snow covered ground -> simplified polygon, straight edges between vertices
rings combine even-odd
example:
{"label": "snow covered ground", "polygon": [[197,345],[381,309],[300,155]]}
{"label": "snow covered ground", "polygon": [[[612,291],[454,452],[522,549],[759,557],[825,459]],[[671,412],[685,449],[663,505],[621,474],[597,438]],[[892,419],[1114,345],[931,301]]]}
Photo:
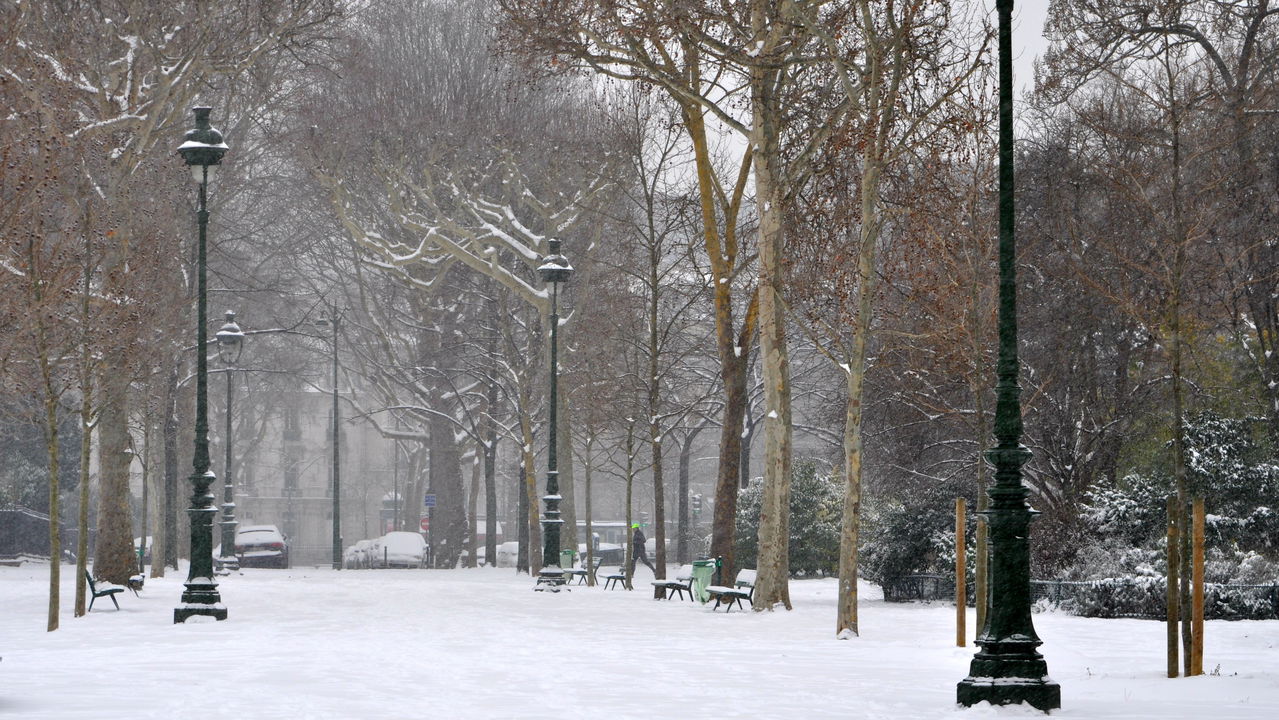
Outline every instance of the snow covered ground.
{"label": "snow covered ground", "polygon": [[[557,594],[532,592],[532,581],[508,569],[343,571],[323,569],[247,570],[220,582],[229,621],[172,625],[184,574],[148,582],[140,598],[122,593],[118,612],[103,598],[86,618],[71,617],[74,567],[64,567],[62,629],[45,633],[47,566],[0,567],[0,717],[35,719],[312,718],[365,720],[411,718],[889,718],[893,720],[1040,716],[1027,708],[957,707],[954,685],[966,675],[973,648],[955,648],[952,606],[884,604],[873,586],[863,587],[860,638],[834,639],[835,583],[825,580],[792,582],[793,612],[715,612],[687,601],[654,602],[641,569],[642,592],[580,588]],[[1164,678],[1164,626],[1150,621],[1085,619],[1047,612],[1034,617],[1051,675],[1062,687],[1062,718],[1232,719],[1279,717],[1279,622],[1207,622],[1205,667],[1212,675],[1174,681]]]}

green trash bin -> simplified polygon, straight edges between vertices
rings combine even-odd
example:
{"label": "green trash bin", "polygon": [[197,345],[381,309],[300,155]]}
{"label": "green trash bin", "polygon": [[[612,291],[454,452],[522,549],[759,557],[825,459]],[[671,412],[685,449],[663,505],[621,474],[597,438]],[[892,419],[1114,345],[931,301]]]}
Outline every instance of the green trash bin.
{"label": "green trash bin", "polygon": [[692,594],[700,603],[706,603],[710,598],[707,588],[711,584],[716,568],[716,561],[712,559],[693,561]]}
{"label": "green trash bin", "polygon": [[561,550],[560,555],[560,568],[566,571],[572,569],[574,559],[575,551],[570,549]]}

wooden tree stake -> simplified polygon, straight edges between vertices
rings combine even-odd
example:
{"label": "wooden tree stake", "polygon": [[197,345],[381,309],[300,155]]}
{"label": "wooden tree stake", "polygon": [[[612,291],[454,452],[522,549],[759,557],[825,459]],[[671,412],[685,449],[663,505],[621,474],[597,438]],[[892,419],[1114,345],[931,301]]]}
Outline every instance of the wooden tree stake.
{"label": "wooden tree stake", "polygon": [[956,541],[955,589],[956,605],[956,641],[957,647],[964,647],[966,643],[966,543],[965,535],[966,525],[966,499],[957,497],[956,504]]}
{"label": "wooden tree stake", "polygon": [[1204,605],[1204,537],[1205,515],[1204,499],[1200,497],[1193,500],[1193,527],[1192,572],[1193,585],[1192,596],[1192,649],[1190,675],[1203,675]]}
{"label": "wooden tree stake", "polygon": [[1167,582],[1166,596],[1167,614],[1167,676],[1173,678],[1179,676],[1179,640],[1178,636],[1179,610],[1179,591],[1178,587],[1179,549],[1177,518],[1177,504],[1175,496],[1168,496],[1167,501]]}

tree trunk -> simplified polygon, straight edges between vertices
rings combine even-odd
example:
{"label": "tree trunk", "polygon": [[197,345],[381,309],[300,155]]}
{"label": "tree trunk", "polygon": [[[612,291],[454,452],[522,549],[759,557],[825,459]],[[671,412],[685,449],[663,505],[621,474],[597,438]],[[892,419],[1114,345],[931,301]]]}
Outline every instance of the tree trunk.
{"label": "tree trunk", "polygon": [[[530,473],[526,465],[521,461],[516,496],[517,523],[516,521],[518,547],[516,568],[517,573],[522,572],[531,573],[530,562],[530,546],[533,545],[530,536],[529,498],[530,494],[528,489]],[[525,453],[521,453],[521,457],[525,457]]]}
{"label": "tree trunk", "polygon": [[[654,527],[655,549],[654,562],[656,580],[666,580],[666,543],[665,520],[664,477],[662,469],[662,441],[660,428],[655,422],[650,424],[650,444],[652,459],[652,475],[654,487]],[[665,588],[661,586],[654,586],[654,599],[664,599],[666,594]]]}
{"label": "tree trunk", "polygon": [[[496,568],[497,558],[497,514],[498,510],[496,476],[496,465],[498,442],[497,427],[494,415],[497,411],[499,400],[499,384],[494,380],[490,380],[486,389],[485,412],[483,424],[485,475],[485,531],[486,535],[485,548],[486,564]],[[487,345],[487,355],[489,372],[495,375],[497,371],[497,333],[490,333]],[[487,303],[488,314],[495,326],[499,320],[496,301],[491,298]]]}
{"label": "tree trunk", "polygon": [[480,485],[482,481],[483,443],[477,443],[475,448],[468,497],[467,508],[468,512],[467,525],[469,529],[466,567],[473,568],[478,566],[478,505]]}
{"label": "tree trunk", "polygon": [[125,585],[134,573],[133,540],[130,498],[130,468],[132,456],[130,449],[128,426],[128,403],[129,381],[123,369],[128,363],[123,357],[104,363],[108,369],[101,378],[102,402],[100,406],[99,452],[100,486],[98,505],[94,573],[94,577],[119,585]]}
{"label": "tree trunk", "polygon": [[490,430],[486,435],[486,440],[484,444],[484,458],[485,466],[484,471],[486,516],[485,520],[486,524],[485,556],[487,565],[495,567],[497,560],[497,496],[496,473],[497,440],[496,432],[490,425]]}
{"label": "tree trunk", "polygon": [[625,477],[625,514],[626,522],[623,560],[625,571],[625,585],[628,590],[633,590],[634,554],[632,527],[634,523],[633,512],[634,460],[634,422],[627,424],[627,431],[624,449],[626,454]]}
{"label": "tree trunk", "polygon": [[90,489],[90,465],[92,445],[92,384],[82,380],[80,416],[81,435],[79,452],[80,464],[78,489],[79,503],[77,523],[76,554],[76,589],[74,613],[75,617],[83,616],[87,611],[87,582],[84,575],[87,569]]}
{"label": "tree trunk", "polygon": [[771,609],[780,604],[791,610],[788,582],[790,470],[792,435],[789,368],[783,306],[781,299],[782,261],[785,239],[783,221],[784,198],[774,88],[779,79],[777,71],[758,66],[751,69],[753,144],[756,149],[756,189],[760,220],[758,232],[760,341],[766,415],[764,419],[765,444],[763,492],[760,511],[757,574],[753,605],[756,610]]}
{"label": "tree trunk", "polygon": [[679,533],[677,542],[676,559],[677,563],[684,564],[690,563],[692,559],[691,546],[695,527],[691,522],[689,504],[691,452],[695,439],[703,428],[699,426],[685,435],[680,447],[678,487],[679,499],[678,511]]}
{"label": "tree trunk", "polygon": [[[463,547],[467,529],[464,494],[458,446],[452,421],[440,415],[433,415],[430,424],[431,448],[428,474],[431,491],[437,495],[437,505],[431,512],[432,520],[431,535],[433,543],[432,552],[435,567],[450,569],[455,568]],[[446,406],[442,401],[438,407]]]}
{"label": "tree trunk", "polygon": [[153,548],[152,577],[163,577],[165,567],[178,568],[178,510],[177,506],[178,488],[178,400],[179,396],[178,379],[178,366],[175,362],[171,367],[164,397],[163,443],[164,461],[164,472],[159,502],[162,509],[162,531],[158,533],[163,539],[160,548]]}
{"label": "tree trunk", "polygon": [[584,451],[584,497],[585,537],[586,553],[583,557],[583,567],[588,569],[587,576],[587,586],[594,586],[596,582],[595,574],[588,570],[594,566],[595,550],[592,515],[592,472],[593,468],[592,455],[594,435],[587,434]]}
{"label": "tree trunk", "polygon": [[526,517],[529,545],[527,549],[528,568],[531,575],[538,575],[544,563],[542,556],[542,537],[540,521],[540,495],[538,491],[538,474],[536,470],[536,457],[533,451],[534,443],[532,428],[532,419],[525,413],[521,412],[520,424],[523,436],[523,457],[526,503]]}
{"label": "tree trunk", "polygon": [[[560,531],[560,550],[572,550],[576,553],[578,544],[575,493],[573,468],[572,437],[570,393],[566,392],[561,388],[557,393],[558,398],[557,417],[557,464],[559,492],[562,498],[560,508],[562,523]],[[564,341],[563,328],[560,328],[559,342],[562,349]]]}
{"label": "tree trunk", "polygon": [[847,371],[847,396],[844,438],[846,485],[841,534],[839,597],[837,615],[837,634],[859,634],[857,611],[858,542],[860,529],[863,457],[863,439],[862,435],[864,382],[867,365],[867,349],[872,322],[873,302],[875,291],[875,262],[879,236],[878,165],[868,158],[863,169],[858,265],[857,317]]}
{"label": "tree trunk", "polygon": [[[656,245],[651,245],[649,252],[649,278],[647,378],[647,404],[652,476],[654,491],[655,580],[666,580],[666,551],[665,502],[662,443],[662,429],[659,422],[662,386],[659,377],[660,372],[659,357],[661,350],[659,320],[659,257]],[[664,586],[654,585],[654,599],[664,599],[667,593]]]}
{"label": "tree trunk", "polygon": [[45,353],[42,340],[40,363],[44,373],[45,395],[44,402],[45,410],[44,427],[49,467],[49,510],[50,572],[47,624],[46,631],[51,632],[59,628],[61,550],[60,499],[59,477],[60,473],[60,460],[57,397],[52,382],[52,370],[49,366],[50,360]]}
{"label": "tree trunk", "polygon": [[716,215],[714,167],[707,139],[703,109],[694,102],[681,105],[694,154],[704,238],[713,276],[716,343],[724,395],[712,530],[711,555],[722,559],[724,574],[735,573],[734,540],[743,422],[747,401],[746,376],[748,349],[753,338],[757,306],[754,299],[749,305],[739,334],[735,337],[731,283],[736,258],[731,241],[736,228],[726,227],[725,242],[721,242]]}

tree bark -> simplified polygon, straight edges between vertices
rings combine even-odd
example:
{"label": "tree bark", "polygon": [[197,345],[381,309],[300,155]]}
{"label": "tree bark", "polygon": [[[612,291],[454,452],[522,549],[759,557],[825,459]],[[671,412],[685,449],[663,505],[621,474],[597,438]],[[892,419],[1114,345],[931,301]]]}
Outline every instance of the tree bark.
{"label": "tree bark", "polygon": [[41,336],[40,363],[44,377],[44,430],[49,466],[49,512],[50,572],[47,623],[46,631],[51,632],[59,628],[61,549],[60,498],[59,478],[60,469],[59,433],[57,411],[57,395],[53,386],[51,360],[48,356],[43,338],[44,332],[42,327],[39,331]]}
{"label": "tree bark", "polygon": [[[736,267],[735,232],[731,212],[726,220],[725,237],[721,239],[716,214],[714,167],[709,148],[703,107],[695,103],[682,103],[681,107],[694,153],[704,239],[712,271],[716,342],[724,398],[712,525],[711,555],[722,559],[722,572],[727,575],[735,574],[734,539],[743,427],[747,401],[747,363],[749,348],[755,334],[758,304],[753,297],[748,306],[740,331],[735,337],[733,297],[731,291],[731,276]],[[749,166],[751,153],[743,161],[743,169]]]}
{"label": "tree bark", "polygon": [[164,396],[163,445],[164,460],[162,490],[157,500],[162,508],[162,530],[157,534],[163,537],[160,548],[153,548],[152,577],[163,577],[165,568],[178,569],[178,524],[177,491],[179,458],[178,453],[178,366],[176,362],[171,365]]}
{"label": "tree bark", "polygon": [[[766,415],[764,419],[765,442],[764,482],[759,525],[757,576],[753,604],[756,610],[771,609],[780,604],[791,610],[788,584],[789,512],[792,430],[789,366],[783,305],[781,298],[782,266],[785,238],[783,221],[784,193],[777,122],[778,116],[774,91],[779,80],[778,71],[755,65],[751,70],[751,95],[753,122],[752,142],[755,149],[756,189],[760,220],[758,232],[760,341]],[[763,21],[763,9],[754,12],[757,36]]]}
{"label": "tree bark", "polygon": [[128,373],[124,371],[129,360],[118,357],[105,363],[106,371],[100,381],[101,392],[99,442],[100,491],[98,505],[94,571],[94,577],[124,586],[135,572],[130,497],[130,472],[131,458],[128,425],[128,404],[129,384]]}
{"label": "tree bark", "polygon": [[468,495],[467,509],[468,513],[467,524],[469,531],[466,536],[468,540],[466,567],[473,568],[478,566],[478,507],[480,485],[482,481],[483,443],[476,443]]}
{"label": "tree bark", "polygon": [[[558,392],[557,426],[557,463],[559,492],[562,498],[560,508],[562,523],[560,533],[560,550],[572,550],[576,553],[578,544],[576,507],[573,466],[571,409],[570,394],[561,388]],[[565,347],[564,327],[560,327],[558,342],[561,348]]]}
{"label": "tree bark", "polygon": [[872,324],[873,300],[875,292],[875,261],[879,235],[879,208],[878,204],[879,168],[874,159],[868,159],[863,169],[858,263],[857,314],[847,374],[847,396],[844,438],[846,485],[841,534],[839,599],[837,613],[837,634],[848,632],[858,635],[857,600],[858,548],[861,513],[863,454],[863,439],[862,434],[864,389],[868,342]]}
{"label": "tree bark", "polygon": [[449,419],[439,415],[433,415],[430,423],[431,449],[428,474],[431,491],[437,495],[437,505],[432,511],[431,537],[433,542],[432,553],[436,567],[450,569],[455,568],[463,546],[467,530],[464,494],[459,451],[453,424]]}
{"label": "tree bark", "polygon": [[536,470],[536,457],[533,451],[532,419],[522,412],[520,422],[523,438],[523,458],[527,515],[525,519],[528,530],[528,568],[531,575],[538,575],[544,563],[542,556],[542,537],[540,521],[540,494],[538,490],[538,482],[539,474]]}
{"label": "tree bark", "polygon": [[690,516],[689,500],[691,460],[692,447],[698,434],[702,431],[703,426],[699,426],[686,434],[681,444],[679,459],[678,482],[679,504],[678,509],[679,533],[676,553],[677,563],[682,564],[690,563],[692,559],[691,546],[695,527],[692,523]]}

